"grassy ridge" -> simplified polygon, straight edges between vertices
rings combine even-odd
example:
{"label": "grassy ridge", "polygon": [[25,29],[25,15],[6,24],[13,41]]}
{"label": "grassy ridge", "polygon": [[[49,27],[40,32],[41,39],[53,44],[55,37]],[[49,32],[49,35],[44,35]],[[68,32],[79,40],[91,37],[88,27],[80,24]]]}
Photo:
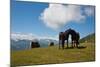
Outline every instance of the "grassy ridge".
{"label": "grassy ridge", "polygon": [[81,43],[80,47],[81,46],[86,46],[86,48],[82,48],[78,49],[79,48],[70,49],[66,49],[62,50],[61,48],[59,51],[58,46],[54,46],[45,48],[35,48],[28,50],[14,51],[11,52],[11,65],[13,66],[28,65],[34,65],[43,64],[62,63],[77,62],[92,61],[96,60],[95,59],[95,48],[94,43]]}
{"label": "grassy ridge", "polygon": [[85,37],[81,39],[80,38],[80,43],[89,42],[95,43],[95,33],[91,33],[93,34],[90,34]]}

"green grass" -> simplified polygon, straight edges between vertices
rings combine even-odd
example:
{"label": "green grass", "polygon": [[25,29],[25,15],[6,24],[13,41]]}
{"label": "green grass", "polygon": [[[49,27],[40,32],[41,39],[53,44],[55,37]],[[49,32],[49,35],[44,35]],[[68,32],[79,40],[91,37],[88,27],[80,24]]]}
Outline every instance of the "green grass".
{"label": "green grass", "polygon": [[95,48],[94,43],[81,43],[80,47],[81,46],[86,46],[86,48],[82,48],[78,49],[79,48],[67,49],[63,49],[65,50],[61,49],[59,51],[58,46],[54,46],[45,48],[35,48],[28,50],[14,51],[11,52],[11,65],[14,66],[32,65],[47,64],[62,63],[77,62],[93,61],[95,60]]}

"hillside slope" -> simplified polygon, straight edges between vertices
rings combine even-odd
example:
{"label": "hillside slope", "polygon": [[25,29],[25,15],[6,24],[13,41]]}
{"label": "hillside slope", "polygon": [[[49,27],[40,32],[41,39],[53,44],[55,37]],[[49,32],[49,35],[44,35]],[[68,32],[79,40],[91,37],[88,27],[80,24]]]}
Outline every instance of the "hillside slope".
{"label": "hillside slope", "polygon": [[80,43],[89,42],[95,43],[95,33],[94,33],[87,35],[87,36],[82,38],[81,40],[80,38]]}

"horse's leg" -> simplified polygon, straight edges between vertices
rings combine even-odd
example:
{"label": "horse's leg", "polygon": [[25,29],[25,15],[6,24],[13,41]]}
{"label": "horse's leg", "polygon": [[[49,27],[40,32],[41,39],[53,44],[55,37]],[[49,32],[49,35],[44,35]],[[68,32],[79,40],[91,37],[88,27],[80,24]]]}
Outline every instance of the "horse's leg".
{"label": "horse's leg", "polygon": [[74,46],[74,41],[72,39],[72,48],[74,47],[73,44]]}
{"label": "horse's leg", "polygon": [[76,47],[76,41],[74,39],[73,43],[73,47]]}
{"label": "horse's leg", "polygon": [[75,47],[77,47],[77,41],[75,41]]}
{"label": "horse's leg", "polygon": [[68,47],[68,38],[67,40],[67,49]]}
{"label": "horse's leg", "polygon": [[73,47],[73,41],[71,41],[71,47]]}
{"label": "horse's leg", "polygon": [[59,50],[60,48],[60,39],[59,41]]}
{"label": "horse's leg", "polygon": [[76,42],[76,48],[78,48],[78,44]]}
{"label": "horse's leg", "polygon": [[65,39],[63,45],[65,46]]}
{"label": "horse's leg", "polygon": [[76,46],[78,49],[79,42],[77,39]]}
{"label": "horse's leg", "polygon": [[64,49],[64,40],[62,40],[62,49]]}

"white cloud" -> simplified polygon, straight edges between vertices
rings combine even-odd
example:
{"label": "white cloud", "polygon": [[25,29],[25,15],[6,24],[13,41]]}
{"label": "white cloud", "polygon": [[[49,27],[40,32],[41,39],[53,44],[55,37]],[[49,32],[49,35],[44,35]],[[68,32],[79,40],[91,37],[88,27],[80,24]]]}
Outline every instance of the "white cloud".
{"label": "white cloud", "polygon": [[[82,8],[82,5],[70,5],[56,4],[49,4],[49,7],[45,8],[44,10],[39,17],[39,19],[41,19],[46,26],[50,28],[55,29],[55,30],[58,29],[64,25],[70,22],[70,21],[74,21],[78,23],[85,21],[84,20],[87,16],[91,16],[94,15],[94,6],[87,6],[83,5],[85,6],[83,11],[81,8]],[[21,1],[29,1],[27,0],[18,0]]]}
{"label": "white cloud", "polygon": [[80,6],[76,5],[69,5],[55,4],[49,4],[49,7],[44,10],[42,14],[41,12],[40,19],[44,21],[42,22],[47,25],[45,26],[52,28],[53,29],[57,29],[66,24],[67,23],[71,22],[69,21],[74,21],[79,22],[84,19],[86,18],[84,17],[86,16],[82,15]]}
{"label": "white cloud", "polygon": [[26,40],[33,40],[37,38],[32,34],[31,33],[27,34],[19,33],[11,33],[11,39],[13,39],[17,41],[17,40],[21,40],[25,39]]}
{"label": "white cloud", "polygon": [[40,36],[30,33],[25,34],[21,33],[11,33],[11,39],[16,40],[14,41],[23,40],[36,40],[45,39],[49,39],[58,40],[58,37],[54,36],[55,37],[49,36]]}

